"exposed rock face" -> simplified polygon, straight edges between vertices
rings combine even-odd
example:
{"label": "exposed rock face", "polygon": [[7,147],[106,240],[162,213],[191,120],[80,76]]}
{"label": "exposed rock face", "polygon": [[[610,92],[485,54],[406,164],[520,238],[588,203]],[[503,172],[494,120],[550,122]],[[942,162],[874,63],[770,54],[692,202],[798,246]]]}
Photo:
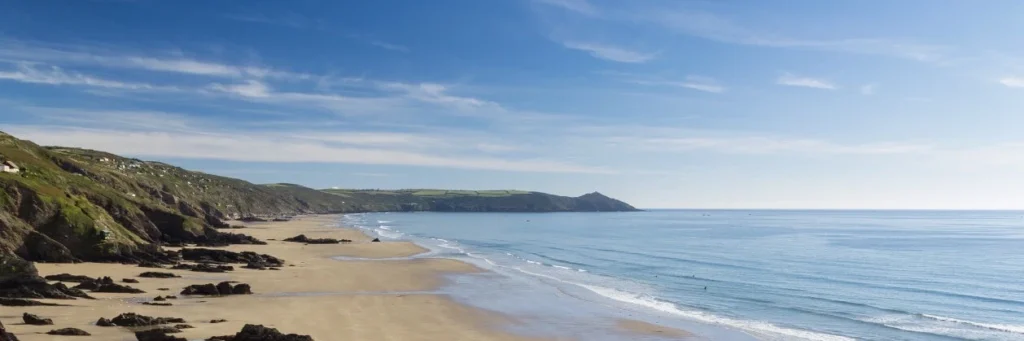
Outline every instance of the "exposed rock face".
{"label": "exposed rock face", "polygon": [[225,281],[215,285],[211,284],[191,285],[185,288],[181,293],[183,295],[195,295],[218,296],[252,294],[250,285],[242,283],[233,286],[232,282]]}
{"label": "exposed rock face", "polygon": [[307,335],[287,334],[283,334],[274,328],[270,328],[259,325],[246,324],[241,331],[232,336],[221,336],[208,339],[210,341],[216,340],[217,341],[313,341],[313,338]]}
{"label": "exposed rock face", "polygon": [[108,320],[102,318],[96,324],[100,326],[111,326],[134,327],[149,326],[173,323],[183,323],[186,321],[180,318],[166,317],[153,317],[132,313],[123,313],[112,319]]}
{"label": "exposed rock face", "polygon": [[137,276],[139,277],[148,278],[172,278],[181,277],[173,273],[165,272],[144,272]]}
{"label": "exposed rock face", "polygon": [[89,276],[79,275],[73,275],[66,273],[61,273],[63,274],[45,276],[44,278],[49,281],[72,282],[78,283],[86,281],[90,281],[95,280]]}
{"label": "exposed rock face", "polygon": [[282,266],[284,261],[269,255],[246,251],[244,252],[235,252],[224,250],[197,248],[187,248],[180,251],[181,257],[186,260],[201,262],[238,263],[246,264],[250,262],[260,262],[274,266]]}
{"label": "exposed rock face", "polygon": [[36,315],[27,313],[23,313],[22,317],[25,324],[34,325],[53,325],[52,319],[47,318],[43,318]]}
{"label": "exposed rock face", "polygon": [[174,266],[173,269],[188,270],[198,272],[220,273],[234,270],[233,266],[225,265],[217,265],[205,263],[195,264],[179,263]]}
{"label": "exposed rock face", "polygon": [[117,284],[109,277],[103,277],[89,281],[83,282],[73,288],[76,289],[90,290],[94,292],[117,293],[145,293],[145,291],[128,286]]}
{"label": "exposed rock face", "polygon": [[0,298],[0,306],[60,306],[59,304],[47,303],[32,300],[12,298]]}
{"label": "exposed rock face", "polygon": [[109,327],[114,326],[113,322],[109,319],[100,317],[96,323],[97,326],[105,327]]}
{"label": "exposed rock face", "polygon": [[178,324],[174,326],[174,327],[178,329],[187,329],[194,328],[194,327],[188,324]]}
{"label": "exposed rock face", "polygon": [[379,238],[373,238],[375,239],[371,240],[371,242],[380,242]]}
{"label": "exposed rock face", "polygon": [[11,255],[4,255],[0,254],[0,297],[7,298],[27,298],[31,299],[42,298],[67,299],[73,299],[76,292],[72,291],[65,292],[60,289],[66,289],[67,287],[62,285],[58,286],[49,284],[46,280],[38,275],[38,271],[32,263]]}
{"label": "exposed rock face", "polygon": [[351,242],[351,240],[344,239],[340,240],[332,238],[309,238],[303,234],[293,237],[284,239],[283,241],[292,242],[304,243],[309,244],[336,244],[346,242]]}
{"label": "exposed rock face", "polygon": [[135,279],[127,278],[121,280],[125,283],[139,283],[139,281]]}
{"label": "exposed rock face", "polygon": [[158,302],[143,302],[142,305],[155,306],[170,306],[174,305],[172,303]]}
{"label": "exposed rock face", "polygon": [[215,319],[208,322],[212,324],[227,322],[227,320],[225,319]]}
{"label": "exposed rock face", "polygon": [[92,335],[83,330],[76,328],[60,328],[62,329],[57,329],[47,332],[47,334],[52,335],[75,336],[88,336]]}
{"label": "exposed rock face", "polygon": [[160,326],[158,327],[153,328],[149,329],[145,329],[151,331],[157,331],[163,333],[170,334],[183,332],[178,328],[177,327],[165,326]]}

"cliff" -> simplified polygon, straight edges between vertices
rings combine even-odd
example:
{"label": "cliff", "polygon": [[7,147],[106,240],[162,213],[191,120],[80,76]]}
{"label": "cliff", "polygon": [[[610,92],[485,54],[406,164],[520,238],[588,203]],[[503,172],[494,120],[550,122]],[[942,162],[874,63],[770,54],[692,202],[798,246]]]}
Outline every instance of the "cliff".
{"label": "cliff", "polygon": [[223,219],[261,216],[272,217],[300,214],[384,211],[531,212],[583,211],[633,211],[632,206],[597,193],[593,193],[574,198],[535,192],[497,191],[404,190],[392,191],[366,190],[318,190],[292,184],[257,185],[241,180],[186,170],[164,163],[138,160],[98,151],[64,147],[42,147],[0,132],[0,161],[11,161],[17,168],[0,173],[0,253],[17,255],[30,260],[69,262],[82,260],[99,261],[137,261],[157,256],[161,244],[193,243],[210,245],[259,242],[236,235],[215,230],[225,226]]}

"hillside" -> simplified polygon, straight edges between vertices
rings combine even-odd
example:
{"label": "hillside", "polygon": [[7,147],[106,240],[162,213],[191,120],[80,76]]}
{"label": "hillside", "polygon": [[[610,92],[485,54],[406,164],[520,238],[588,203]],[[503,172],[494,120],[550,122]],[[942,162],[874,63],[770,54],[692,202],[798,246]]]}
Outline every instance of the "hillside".
{"label": "hillside", "polygon": [[216,244],[257,242],[236,235],[219,232],[216,228],[226,227],[222,220],[231,218],[288,216],[297,214],[381,211],[514,212],[597,211],[633,211],[632,206],[596,193],[574,198],[535,192],[507,191],[397,190],[318,190],[292,184],[257,185],[242,180],[191,171],[163,163],[127,158],[105,152],[65,147],[42,147],[0,132],[0,161],[12,161],[19,169],[0,173],[0,254],[14,253],[31,260],[60,261],[94,260],[131,261],[151,257],[163,243],[187,243]]}

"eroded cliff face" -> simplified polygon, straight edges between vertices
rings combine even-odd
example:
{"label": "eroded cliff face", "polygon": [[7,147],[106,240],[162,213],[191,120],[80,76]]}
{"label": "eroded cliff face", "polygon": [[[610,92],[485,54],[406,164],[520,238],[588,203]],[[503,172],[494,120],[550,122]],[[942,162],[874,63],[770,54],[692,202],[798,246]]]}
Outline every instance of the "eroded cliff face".
{"label": "eroded cliff face", "polygon": [[0,253],[17,255],[29,260],[57,262],[92,261],[115,261],[130,262],[160,258],[159,245],[191,243],[210,245],[261,242],[244,236],[216,231],[227,226],[222,220],[228,218],[289,216],[299,214],[387,211],[516,212],[603,211],[632,211],[636,209],[626,203],[595,193],[573,198],[536,192],[500,191],[401,190],[393,191],[365,190],[317,190],[293,184],[258,185],[241,180],[185,170],[164,163],[143,161],[98,151],[61,147],[42,147],[0,132],[0,161],[13,161],[20,168],[15,172],[0,172]]}

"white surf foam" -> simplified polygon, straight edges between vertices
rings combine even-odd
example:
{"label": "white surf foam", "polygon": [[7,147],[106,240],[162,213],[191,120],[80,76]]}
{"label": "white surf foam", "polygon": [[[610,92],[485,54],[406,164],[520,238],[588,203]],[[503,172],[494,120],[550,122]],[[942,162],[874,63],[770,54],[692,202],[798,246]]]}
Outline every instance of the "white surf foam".
{"label": "white surf foam", "polygon": [[530,260],[526,260],[527,263],[539,265],[543,265],[543,263],[535,261]]}
{"label": "white surf foam", "polygon": [[1011,333],[1024,334],[1024,325],[1000,324],[996,324],[977,322],[947,317],[925,314],[921,314],[922,317],[939,321],[961,324],[980,328]]}
{"label": "white surf foam", "polygon": [[814,341],[857,341],[852,338],[804,330],[780,327],[766,322],[740,320],[717,316],[709,313],[698,311],[689,311],[680,309],[674,304],[660,300],[648,295],[642,295],[610,288],[573,282],[556,277],[532,272],[516,267],[518,271],[531,275],[550,279],[560,282],[578,286],[584,288],[601,296],[617,301],[636,305],[708,324],[721,325],[742,330],[766,341],[791,341],[795,340]]}
{"label": "white surf foam", "polygon": [[380,224],[385,224],[392,223],[392,221],[382,220],[377,220],[377,223]]}
{"label": "white surf foam", "polygon": [[395,231],[391,231],[380,229],[374,229],[374,232],[378,235],[385,238],[392,239],[398,239],[404,236],[404,233],[399,232]]}
{"label": "white surf foam", "polygon": [[385,230],[391,230],[391,227],[384,225],[380,225],[379,228]]}
{"label": "white surf foam", "polygon": [[563,266],[557,265],[552,265],[552,267],[566,270],[571,270],[571,268]]}

